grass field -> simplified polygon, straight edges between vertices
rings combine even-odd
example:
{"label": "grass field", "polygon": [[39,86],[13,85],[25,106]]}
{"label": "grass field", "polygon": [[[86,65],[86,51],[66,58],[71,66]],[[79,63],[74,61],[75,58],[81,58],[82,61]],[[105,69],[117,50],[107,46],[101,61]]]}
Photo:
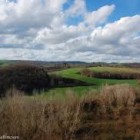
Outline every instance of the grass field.
{"label": "grass field", "polygon": [[[63,77],[73,79],[79,80],[85,82],[89,84],[93,84],[93,86],[86,86],[86,87],[84,86],[71,88],[70,89],[78,92],[91,91],[89,90],[97,89],[104,85],[109,84],[107,85],[122,84],[126,84],[124,83],[134,86],[138,86],[138,81],[136,80],[125,80],[109,79],[104,79],[100,78],[88,77],[81,75],[77,72],[79,72],[83,69],[85,68],[69,68],[71,69],[63,70],[59,71],[51,73],[51,74],[55,74],[60,76]],[[121,67],[123,68],[107,67],[90,67],[89,69],[94,71],[97,72],[110,72],[114,73],[112,72],[125,73],[140,73],[140,69],[132,68],[127,68]],[[60,89],[53,89],[54,91],[57,90],[63,92],[68,89],[70,88],[59,88]]]}
{"label": "grass field", "polygon": [[1,60],[0,61],[0,67],[8,66],[10,64],[9,61]]}
{"label": "grass field", "polygon": [[88,94],[86,93],[94,93],[98,90],[94,88],[96,87],[94,86],[75,86],[77,87],[72,87],[56,88],[51,89],[48,91],[44,91],[38,96],[41,97],[46,98],[52,100],[57,99],[61,100],[62,98],[62,100],[66,98],[65,97],[67,96],[67,93],[72,94],[76,94],[74,95],[78,97],[82,97],[86,95]]}
{"label": "grass field", "polygon": [[[73,68],[65,70],[64,70],[53,73],[54,74],[64,77],[69,78],[75,79],[91,84],[95,85],[95,87],[97,87],[107,84],[118,84],[127,83],[131,85],[137,85],[137,80],[122,80],[110,79],[106,79],[96,78],[88,77],[78,74],[78,72],[79,72],[84,68]],[[135,73],[133,72],[138,72],[140,73],[139,69],[125,68],[119,68],[103,67],[93,67],[89,69],[99,72],[108,72],[106,71],[113,72],[131,72]]]}

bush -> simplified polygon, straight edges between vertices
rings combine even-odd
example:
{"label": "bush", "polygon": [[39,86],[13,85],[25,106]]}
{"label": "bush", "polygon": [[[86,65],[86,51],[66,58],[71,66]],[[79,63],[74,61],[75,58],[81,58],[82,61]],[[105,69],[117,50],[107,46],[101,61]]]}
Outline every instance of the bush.
{"label": "bush", "polygon": [[83,75],[89,77],[93,77],[93,72],[90,70],[86,68],[81,71],[81,75]]}
{"label": "bush", "polygon": [[113,79],[139,79],[140,78],[140,74],[136,73],[116,73],[106,72],[102,73],[98,72],[95,72],[94,75],[94,77],[100,78]]}
{"label": "bush", "polygon": [[133,106],[135,98],[136,98],[136,90],[135,90],[130,86],[126,84],[122,85],[116,85],[110,86],[106,85],[101,91],[101,97],[105,106],[111,106],[115,107],[122,106],[126,107],[129,106]]}

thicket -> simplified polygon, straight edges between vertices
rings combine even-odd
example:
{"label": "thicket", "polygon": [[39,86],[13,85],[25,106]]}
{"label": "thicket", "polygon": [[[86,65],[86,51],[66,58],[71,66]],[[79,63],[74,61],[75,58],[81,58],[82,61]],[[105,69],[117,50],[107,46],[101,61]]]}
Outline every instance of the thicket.
{"label": "thicket", "polygon": [[127,73],[121,72],[123,73],[119,72],[121,73],[115,72],[98,72],[92,71],[88,69],[84,68],[86,69],[83,69],[80,73],[85,76],[90,77],[102,78],[109,79],[140,79],[140,74],[138,73]]}
{"label": "thicket", "polygon": [[103,73],[94,73],[93,76],[96,77],[110,79],[140,79],[140,74],[136,73],[117,73],[105,72]]}
{"label": "thicket", "polygon": [[47,72],[44,68],[37,66],[33,65],[29,65],[25,64],[27,65],[14,65],[0,68],[0,90],[1,96],[4,96],[4,93],[9,89],[14,87],[18,89],[19,90],[26,91],[24,92],[30,93],[34,90],[38,90],[38,91],[45,88],[47,89],[49,86],[50,82],[50,78]]}

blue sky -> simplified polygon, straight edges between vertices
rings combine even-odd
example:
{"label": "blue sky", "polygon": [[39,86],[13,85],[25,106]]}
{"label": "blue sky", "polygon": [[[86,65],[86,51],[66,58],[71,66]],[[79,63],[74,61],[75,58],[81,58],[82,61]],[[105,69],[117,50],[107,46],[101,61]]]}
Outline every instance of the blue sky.
{"label": "blue sky", "polygon": [[122,17],[127,16],[132,16],[138,14],[140,14],[140,0],[86,0],[88,10],[93,11],[93,10],[97,10],[100,7],[104,5],[108,5],[115,4],[116,8],[112,15],[110,19],[112,21],[117,20]]}
{"label": "blue sky", "polygon": [[[132,16],[138,14],[140,14],[140,0],[85,0],[86,4],[87,10],[91,12],[92,11],[94,11],[101,7],[105,5],[110,5],[114,4],[116,7],[115,11],[112,14],[109,18],[109,21],[112,22],[121,18],[122,17],[128,16]],[[78,24],[82,19],[81,17],[77,17],[77,18],[74,19],[74,18],[68,20],[68,23],[71,24]],[[74,3],[74,0],[68,0],[67,3],[64,4],[64,10],[65,10],[69,7]]]}
{"label": "blue sky", "polygon": [[78,61],[96,62],[100,61],[111,62],[140,62],[140,25],[140,0],[27,0],[0,0],[0,59],[25,60],[32,60],[55,61]]}
{"label": "blue sky", "polygon": [[139,14],[140,12],[140,7],[139,9],[140,3],[140,1],[138,0],[86,0],[88,10],[93,11],[91,10],[95,10],[100,7],[104,5],[108,5],[115,4],[116,6],[116,16],[118,12],[119,14],[120,18],[122,16],[129,16],[129,14],[133,15],[135,14]]}

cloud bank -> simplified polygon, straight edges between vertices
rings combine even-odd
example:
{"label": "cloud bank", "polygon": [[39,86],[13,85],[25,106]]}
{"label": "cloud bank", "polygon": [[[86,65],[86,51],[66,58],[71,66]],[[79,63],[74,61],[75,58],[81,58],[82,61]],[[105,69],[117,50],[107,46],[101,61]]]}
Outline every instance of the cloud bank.
{"label": "cloud bank", "polygon": [[[118,20],[113,22],[109,22],[108,17],[113,13],[115,9],[115,5],[106,5],[100,8],[95,11],[88,11],[85,0],[75,0],[70,5],[68,0],[27,0],[0,0],[0,59],[9,59],[32,60],[59,61],[75,61],[75,60],[92,62],[93,61],[118,62],[140,62],[140,25],[139,27],[140,19],[140,15],[136,15],[129,17],[123,17]],[[76,23],[68,22],[71,18],[73,21],[77,21]],[[65,4],[69,4],[68,8],[64,8]]]}

